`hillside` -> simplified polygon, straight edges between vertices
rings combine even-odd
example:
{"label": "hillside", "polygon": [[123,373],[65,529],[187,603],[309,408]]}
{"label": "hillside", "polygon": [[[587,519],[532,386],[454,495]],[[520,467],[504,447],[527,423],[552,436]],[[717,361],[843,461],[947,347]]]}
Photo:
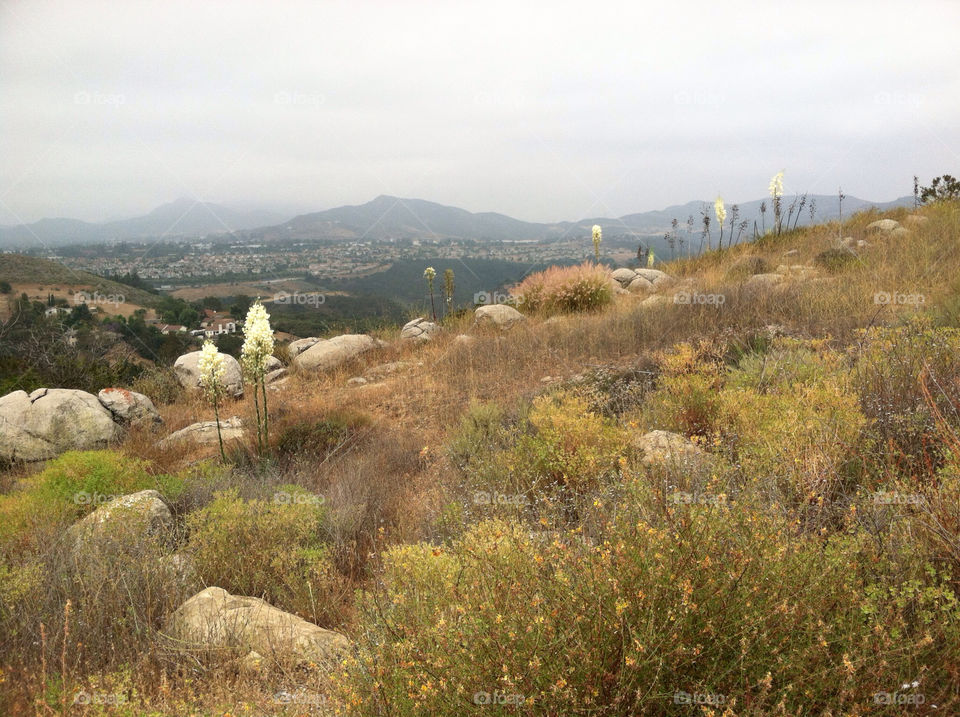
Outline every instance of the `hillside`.
{"label": "hillside", "polygon": [[[217,404],[232,432],[222,458],[214,431],[203,445],[169,441],[170,434],[217,414],[203,398],[171,390],[159,372],[131,387],[153,397],[164,423],[133,428],[108,446],[0,469],[0,712],[63,706],[74,694],[123,696],[124,704],[104,705],[101,714],[299,714],[303,712],[372,715],[553,714],[676,714],[781,715],[898,714],[906,704],[943,715],[960,712],[960,203],[942,202],[918,210],[871,211],[663,265],[645,276],[604,267],[553,268],[513,289],[522,317],[502,330],[470,313],[446,318],[430,341],[402,341],[394,328],[337,345],[362,347],[333,361],[322,343],[293,360],[289,346],[274,351],[290,373],[265,389]],[[179,621],[196,592],[214,612],[219,599],[236,611],[232,625],[264,622],[247,608],[258,598],[304,621],[285,620],[275,643],[252,629],[184,631]],[[77,524],[111,497],[158,490],[148,525],[108,515]],[[270,435],[261,449],[255,433],[266,400]],[[101,518],[118,530],[84,544]]]}

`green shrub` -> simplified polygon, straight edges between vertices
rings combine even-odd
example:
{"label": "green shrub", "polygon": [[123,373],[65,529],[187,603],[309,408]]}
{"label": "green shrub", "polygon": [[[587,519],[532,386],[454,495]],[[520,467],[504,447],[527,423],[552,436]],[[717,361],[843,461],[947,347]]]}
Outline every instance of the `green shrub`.
{"label": "green shrub", "polygon": [[565,267],[553,266],[543,271],[529,276],[510,290],[512,295],[517,298],[518,304],[525,310],[550,314],[589,311],[597,310],[613,301],[613,282],[606,267],[588,261],[578,266]]}
{"label": "green shrub", "polygon": [[331,416],[324,419],[300,422],[283,428],[276,440],[275,447],[279,457],[289,459],[299,456],[313,459],[322,458],[345,443],[362,427],[368,424],[368,420],[365,416],[344,414]]}
{"label": "green shrub", "polygon": [[331,565],[324,534],[325,514],[322,497],[305,492],[301,487],[278,486],[270,499],[242,500],[236,491],[220,492],[210,504],[186,517],[190,536],[185,549],[193,557],[204,584],[217,586],[236,594],[262,597],[272,604],[319,624],[334,625],[341,623],[343,602],[349,592]]}
{"label": "green shrub", "polygon": [[145,369],[132,384],[132,390],[148,396],[155,404],[162,405],[172,404],[183,398],[185,390],[174,372],[170,367],[152,366]]}

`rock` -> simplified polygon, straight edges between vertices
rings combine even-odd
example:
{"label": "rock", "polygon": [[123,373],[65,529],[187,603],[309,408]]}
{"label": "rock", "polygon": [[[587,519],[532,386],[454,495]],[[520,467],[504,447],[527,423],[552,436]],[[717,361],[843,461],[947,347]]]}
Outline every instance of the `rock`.
{"label": "rock", "polygon": [[783,275],[774,273],[765,273],[751,276],[744,284],[744,288],[753,289],[769,288],[780,284],[783,280]]}
{"label": "rock", "polygon": [[919,226],[928,223],[929,219],[928,217],[921,215],[911,214],[904,218],[906,223],[915,226]]}
{"label": "rock", "polygon": [[857,248],[861,249],[865,249],[870,247],[871,245],[865,240],[860,239],[856,243]]}
{"label": "rock", "polygon": [[[174,370],[181,384],[188,389],[196,389],[200,387],[200,375],[198,363],[201,352],[195,351],[180,356],[174,364]],[[243,379],[240,364],[235,358],[227,354],[222,354],[224,361],[224,369],[223,382],[227,389],[227,393],[235,397],[243,396]]]}
{"label": "rock", "polygon": [[166,538],[174,523],[172,515],[167,505],[156,490],[144,490],[133,494],[117,497],[102,505],[69,528],[66,533],[75,556],[92,552],[102,552],[109,549],[135,555],[141,551],[150,538]]}
{"label": "rock", "polygon": [[901,227],[900,223],[891,219],[880,219],[882,220],[875,221],[867,225],[866,229],[869,231],[877,231],[883,233],[889,233],[896,229]]}
{"label": "rock", "polygon": [[267,357],[265,364],[265,372],[267,373],[279,370],[284,367],[282,363],[277,357],[270,355],[272,356]]}
{"label": "rock", "polygon": [[642,452],[641,461],[644,465],[685,469],[702,468],[710,461],[710,456],[703,451],[685,436],[679,434],[661,430],[655,430],[641,436],[633,441],[633,445]]}
{"label": "rock", "polygon": [[300,339],[291,342],[287,345],[287,349],[292,360],[293,359],[322,340],[313,336],[308,338]]}
{"label": "rock", "polygon": [[92,394],[80,390],[40,388],[29,394],[23,391],[16,391],[0,398],[0,457],[13,461],[37,461],[49,459],[69,450],[86,450],[102,448],[119,439],[123,433],[122,427],[114,421],[113,414]]}
{"label": "rock", "polygon": [[166,586],[176,594],[178,600],[185,600],[203,588],[202,581],[196,569],[195,562],[191,556],[183,553],[174,553],[169,555],[162,556],[157,563],[161,575],[164,579]]}
{"label": "rock", "polygon": [[611,277],[623,287],[627,287],[634,278],[636,278],[637,274],[634,270],[627,268],[619,268],[612,272]]}
{"label": "rock", "polygon": [[400,340],[408,340],[429,341],[440,331],[440,327],[436,324],[421,317],[406,323],[400,332]]}
{"label": "rock", "polygon": [[252,652],[282,661],[292,659],[301,664],[311,662],[330,670],[337,665],[350,649],[350,643],[346,637],[338,632],[327,630],[275,607],[258,598],[231,595],[220,587],[209,587],[187,600],[170,616],[165,625],[165,634],[178,645],[190,649],[213,650],[238,649],[242,655]]}
{"label": "rock", "polygon": [[465,334],[460,334],[453,338],[453,343],[458,345],[467,346],[471,345],[477,341],[475,337]]}
{"label": "rock", "polygon": [[511,328],[515,325],[525,320],[525,317],[513,307],[503,304],[492,304],[478,307],[475,312],[475,324],[479,326],[493,326],[501,330],[507,330]]}
{"label": "rock", "polygon": [[288,369],[284,367],[280,367],[265,374],[264,379],[265,384],[270,384],[278,381],[288,375]]}
{"label": "rock", "polygon": [[364,385],[368,383],[368,379],[361,377],[353,377],[347,380],[347,385]]}
{"label": "rock", "polygon": [[115,420],[128,425],[161,424],[163,421],[151,399],[143,394],[120,388],[104,388],[98,394],[98,401],[112,413]]}
{"label": "rock", "polygon": [[629,295],[632,293],[623,287],[619,283],[615,285],[613,290],[615,295]]}
{"label": "rock", "polygon": [[675,279],[671,276],[662,271],[648,268],[636,269],[637,276],[642,277],[648,280],[658,289],[666,287],[674,283]]}
{"label": "rock", "polygon": [[852,236],[848,236],[841,239],[839,243],[840,246],[849,249],[855,246],[855,240]]}
{"label": "rock", "polygon": [[[194,423],[171,434],[159,442],[160,447],[183,441],[193,442],[205,446],[218,446],[219,442],[217,430],[217,420]],[[224,444],[230,441],[243,439],[246,434],[240,418],[235,416],[228,419],[220,419],[220,431]]]}
{"label": "rock", "polygon": [[657,289],[652,282],[646,278],[641,276],[636,276],[627,287],[628,291],[635,292],[652,293]]}
{"label": "rock", "polygon": [[888,237],[896,239],[901,239],[910,235],[910,231],[901,226],[899,226],[889,232]]}
{"label": "rock", "polygon": [[237,666],[240,672],[248,676],[255,676],[261,672],[262,668],[263,659],[262,655],[254,650],[252,650],[237,662]]}
{"label": "rock", "polygon": [[294,358],[293,362],[298,368],[306,370],[329,370],[337,367],[371,350],[382,347],[384,343],[370,336],[361,334],[347,334],[318,342],[305,351]]}

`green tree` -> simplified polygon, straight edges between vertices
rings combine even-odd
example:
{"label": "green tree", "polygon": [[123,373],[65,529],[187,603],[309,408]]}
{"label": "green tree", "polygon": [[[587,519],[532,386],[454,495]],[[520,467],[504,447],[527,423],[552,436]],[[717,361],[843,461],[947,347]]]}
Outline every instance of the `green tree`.
{"label": "green tree", "polygon": [[960,199],[960,182],[949,174],[945,174],[940,177],[934,178],[930,186],[921,188],[920,201],[925,204],[946,200],[953,200]]}

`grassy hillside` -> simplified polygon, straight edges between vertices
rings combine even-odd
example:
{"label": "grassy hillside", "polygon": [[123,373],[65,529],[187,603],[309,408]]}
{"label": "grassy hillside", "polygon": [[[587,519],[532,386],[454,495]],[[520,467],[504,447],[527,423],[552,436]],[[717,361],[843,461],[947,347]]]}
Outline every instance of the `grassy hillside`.
{"label": "grassy hillside", "polygon": [[[78,692],[124,696],[124,705],[100,704],[88,714],[297,714],[319,712],[368,715],[565,714],[863,715],[960,712],[960,205],[942,202],[911,216],[906,209],[857,215],[842,225],[816,225],[664,267],[677,281],[656,294],[599,295],[600,310],[532,313],[507,333],[474,328],[472,316],[452,317],[429,344],[400,344],[395,329],[377,334],[388,344],[330,373],[297,372],[269,395],[270,447],[258,457],[252,437],[221,463],[212,449],[160,448],[157,438],[214,413],[203,401],[185,396],[161,405],[163,431],[136,430],[114,450],[69,454],[44,466],[14,466],[0,476],[0,709],[17,714],[40,702],[58,710]],[[242,668],[232,654],[182,654],[160,640],[159,625],[182,598],[149,559],[105,565],[95,581],[80,579],[64,557],[63,531],[92,507],[70,499],[80,490],[116,495],[149,486],[161,490],[176,514],[175,549],[192,559],[202,582],[268,602],[351,637],[355,652],[333,671],[318,666]],[[255,422],[250,395],[219,410]],[[905,231],[884,234],[867,227],[882,216],[901,222]],[[675,433],[672,453],[650,443],[653,430]],[[298,491],[323,500],[289,501]]]}
{"label": "grassy hillside", "polygon": [[152,306],[157,300],[157,296],[145,291],[109,280],[84,271],[76,271],[56,261],[19,254],[7,253],[0,253],[0,281],[5,281],[16,287],[27,285],[52,289],[58,288],[80,290],[108,295],[123,295],[127,303],[143,306]]}

